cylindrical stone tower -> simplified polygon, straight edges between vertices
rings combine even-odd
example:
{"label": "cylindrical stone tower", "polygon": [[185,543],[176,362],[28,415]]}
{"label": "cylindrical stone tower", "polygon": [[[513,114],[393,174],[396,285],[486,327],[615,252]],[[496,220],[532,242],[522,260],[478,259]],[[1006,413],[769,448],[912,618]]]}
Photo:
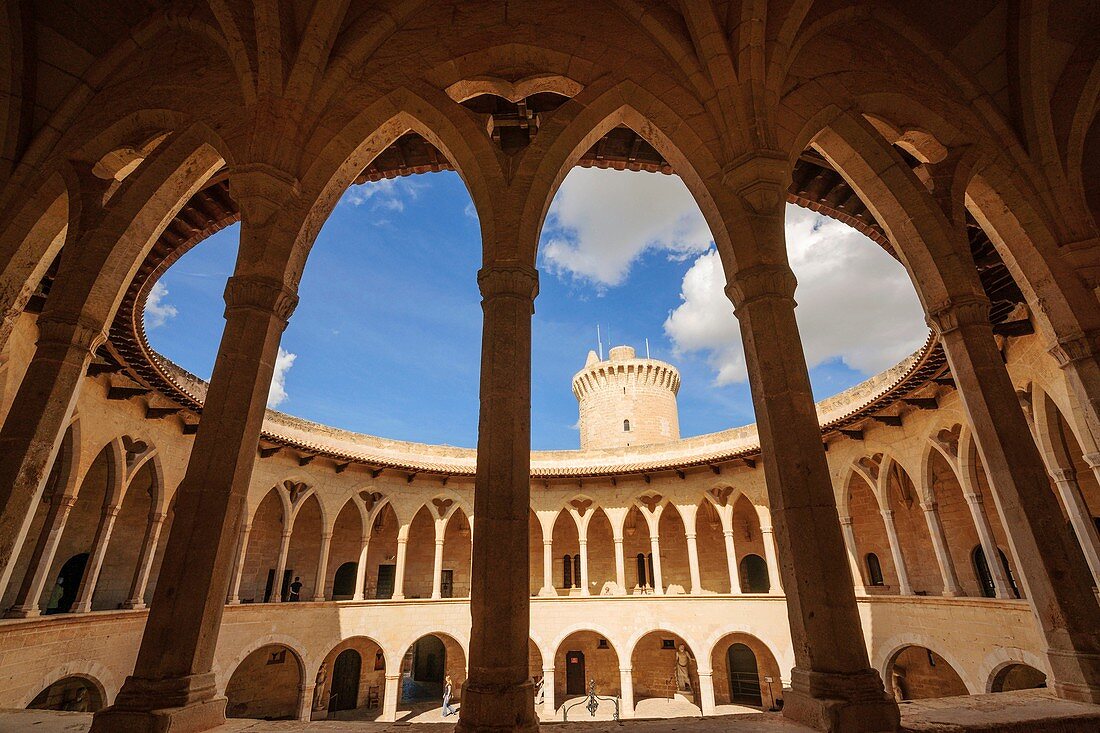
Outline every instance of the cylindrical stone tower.
{"label": "cylindrical stone tower", "polygon": [[617,346],[610,349],[608,360],[601,362],[594,351],[589,352],[584,369],[577,373],[572,380],[572,389],[579,403],[580,440],[582,449],[625,447],[679,440],[678,412],[676,398],[680,383],[680,375],[675,367],[659,360],[636,358],[634,347]]}

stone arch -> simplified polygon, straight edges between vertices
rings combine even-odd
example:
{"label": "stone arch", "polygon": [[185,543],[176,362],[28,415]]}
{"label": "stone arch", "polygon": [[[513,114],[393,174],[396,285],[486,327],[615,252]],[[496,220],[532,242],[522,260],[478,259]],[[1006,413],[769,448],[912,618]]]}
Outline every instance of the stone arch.
{"label": "stone arch", "polygon": [[[367,635],[353,635],[333,644],[331,642],[323,647],[328,649],[318,666],[317,672],[322,664],[326,667],[326,676],[325,689],[321,691],[324,707],[329,709],[329,695],[347,695],[351,690],[340,689],[340,681],[336,677],[335,663],[338,656],[345,651],[353,649],[360,657],[360,674],[355,687],[354,700],[337,700],[336,710],[359,709],[377,702],[377,707],[373,708],[376,715],[380,715],[385,707],[385,678],[389,663],[384,648],[377,640]],[[319,698],[315,687],[315,709]],[[368,710],[366,717],[371,718]],[[362,713],[355,716],[360,719]],[[315,673],[313,680],[317,679]]]}
{"label": "stone arch", "polygon": [[980,664],[976,677],[978,684],[977,689],[986,693],[994,692],[994,684],[998,674],[1008,667],[1014,665],[1024,665],[1040,671],[1050,680],[1050,667],[1045,658],[1030,651],[1015,647],[998,647],[987,654]]}
{"label": "stone arch", "polygon": [[972,686],[967,684],[959,672],[962,668],[928,646],[915,644],[903,644],[892,651],[886,656],[882,670],[883,679],[887,689],[899,701],[964,695],[973,693]]}
{"label": "stone arch", "polygon": [[283,579],[273,576],[277,568],[283,533],[290,530],[290,508],[286,495],[275,486],[265,492],[248,518],[250,529],[241,579],[240,598],[244,600],[251,599],[255,602],[267,602],[278,598]]}
{"label": "stone arch", "polygon": [[[759,707],[766,709],[775,708],[777,701],[782,699],[782,673],[775,655],[766,642],[751,634],[740,631],[729,631],[709,645],[709,653],[706,661],[710,667],[699,666],[702,672],[711,671],[716,704],[753,704],[743,699],[735,699],[737,690],[731,688],[739,686],[731,683],[741,683],[743,692],[749,692],[753,684],[747,679],[734,679],[729,672],[727,655],[730,647],[735,644],[742,644],[750,650],[755,658],[758,674],[755,682],[760,696]],[[768,682],[765,678],[770,678],[772,682]]]}
{"label": "stone arch", "polygon": [[[434,705],[442,696],[442,683],[446,674],[451,677],[453,685],[453,695],[457,698],[460,694],[466,678],[468,654],[468,641],[459,639],[449,633],[432,630],[417,634],[397,649],[402,649],[400,657],[401,691],[398,702],[405,703],[430,699]],[[443,648],[444,660],[438,660],[439,647]]]}
{"label": "stone arch", "polygon": [[295,502],[288,527],[291,533],[287,553],[286,568],[290,575],[296,582],[299,578],[302,585],[299,600],[304,601],[314,599],[322,588],[325,579],[317,577],[322,549],[322,538],[328,524],[323,504],[312,487]]}
{"label": "stone arch", "polygon": [[27,708],[38,694],[57,682],[70,677],[78,677],[93,685],[100,694],[104,705],[109,704],[120,689],[121,681],[118,676],[108,668],[98,662],[90,660],[72,660],[64,663],[50,670],[39,678],[38,682],[26,692],[16,707],[22,709]]}
{"label": "stone arch", "polygon": [[[908,648],[920,648],[930,650],[943,659],[952,669],[965,687],[967,694],[978,694],[983,687],[979,677],[974,675],[972,669],[973,665],[968,665],[956,655],[956,651],[943,641],[922,633],[906,632],[894,636],[871,650],[871,665],[880,672],[888,693],[891,691],[890,682],[891,667],[900,652]],[[940,653],[942,648],[947,653]]]}
{"label": "stone arch", "polygon": [[[849,481],[843,492],[849,497],[846,501],[856,546],[856,554],[862,579],[856,578],[856,583],[861,583],[872,593],[888,593],[898,588],[898,578],[886,529],[880,511],[880,497],[876,488],[878,481],[864,468],[854,464],[848,473]],[[870,576],[867,560],[868,554],[875,554],[882,572],[884,585],[879,587]]]}
{"label": "stone arch", "polygon": [[1042,688],[1047,686],[1047,675],[1033,666],[1021,663],[1007,662],[995,669],[988,681],[988,692],[995,693],[1026,689]]}
{"label": "stone arch", "polygon": [[[767,555],[759,514],[750,498],[743,492],[738,492],[731,506],[731,524],[734,534],[735,561],[739,569],[740,592],[766,592],[771,591],[766,559]],[[745,560],[751,556],[759,558],[764,564],[764,581],[769,590],[750,591],[750,579],[744,571]]]}
{"label": "stone arch", "polygon": [[579,530],[576,522],[564,505],[559,511],[552,526],[553,549],[552,554],[552,568],[554,584],[559,590],[559,594],[569,595],[581,593],[580,578]]}
{"label": "stone arch", "polygon": [[223,692],[228,699],[225,716],[235,718],[295,719],[301,706],[301,689],[306,683],[307,667],[298,647],[282,641],[277,641],[269,636],[249,644],[250,651],[240,656],[232,666]]}
{"label": "stone arch", "polygon": [[699,567],[700,583],[704,592],[723,593],[729,592],[729,576],[722,518],[712,498],[702,498],[696,506],[695,521],[695,530]]}
{"label": "stone arch", "polygon": [[636,712],[643,707],[644,698],[662,698],[673,701],[677,695],[676,660],[679,647],[682,643],[691,658],[688,667],[689,681],[693,694],[689,703],[686,699],[676,701],[686,703],[685,709],[678,712],[684,713],[700,706],[698,671],[700,657],[695,650],[703,648],[691,638],[662,626],[656,629],[635,632],[627,646],[630,650],[630,664]]}
{"label": "stone arch", "polygon": [[920,489],[913,480],[908,470],[894,455],[886,453],[880,471],[882,500],[893,512],[893,519],[899,543],[899,549],[905,561],[911,586],[916,592],[943,593],[943,578],[935,559],[936,555],[921,503]]}
{"label": "stone arch", "polygon": [[366,581],[364,594],[366,598],[391,598],[394,593],[394,584],[398,546],[398,537],[401,527],[401,521],[392,502],[382,501],[370,511],[369,540],[367,548],[365,574]]}
{"label": "stone arch", "polygon": [[325,583],[325,596],[334,600],[345,600],[354,596],[354,586],[351,593],[346,593],[347,587],[337,587],[336,582],[344,566],[349,563],[356,567],[356,574],[358,570],[358,564],[365,559],[360,557],[362,541],[367,528],[364,524],[362,506],[352,498],[348,498],[337,512],[333,521]]}
{"label": "stone arch", "polygon": [[590,682],[595,682],[597,694],[604,696],[621,696],[620,670],[624,665],[617,649],[609,637],[589,628],[577,628],[560,635],[549,658],[554,670],[554,683],[553,698],[558,708],[571,699],[586,695]]}

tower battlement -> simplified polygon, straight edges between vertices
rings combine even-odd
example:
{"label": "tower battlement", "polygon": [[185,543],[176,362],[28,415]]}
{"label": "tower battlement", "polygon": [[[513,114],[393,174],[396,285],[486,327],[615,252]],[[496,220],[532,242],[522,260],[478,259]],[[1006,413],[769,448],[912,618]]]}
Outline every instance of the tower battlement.
{"label": "tower battlement", "polygon": [[579,423],[582,449],[625,447],[679,440],[678,410],[676,400],[681,377],[675,367],[663,361],[647,358],[637,358],[634,348],[629,346],[617,346],[610,349],[608,359],[601,361],[594,351],[589,352],[585,366],[572,380],[572,388],[579,405]]}

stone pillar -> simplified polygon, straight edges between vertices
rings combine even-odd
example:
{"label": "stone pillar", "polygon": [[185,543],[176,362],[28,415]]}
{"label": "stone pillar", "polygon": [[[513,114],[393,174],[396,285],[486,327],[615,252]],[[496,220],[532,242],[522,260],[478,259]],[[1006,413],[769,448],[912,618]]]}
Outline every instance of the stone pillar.
{"label": "stone pillar", "polygon": [[625,719],[630,719],[634,717],[634,702],[632,672],[632,668],[620,668],[620,700],[621,704],[620,713],[620,718]]}
{"label": "stone pillar", "polygon": [[1082,494],[1075,469],[1070,468],[1052,468],[1049,473],[1054,481],[1060,497],[1092,575],[1094,582],[1100,585],[1100,535]]}
{"label": "stone pillar", "polygon": [[356,585],[353,600],[358,601],[364,600],[364,596],[367,567],[367,562],[370,534],[362,534],[361,539],[360,552],[356,572]]}
{"label": "stone pillar", "polygon": [[787,155],[763,152],[743,160],[726,172],[726,183],[740,194],[749,241],[736,243],[745,260],[736,272],[727,272],[727,290],[740,325],[762,453],[771,519],[776,533],[795,661],[783,715],[819,730],[853,732],[895,730],[901,721],[897,705],[885,692],[880,676],[870,665],[854,594],[848,592],[850,572],[795,313],[795,278],[787,263],[784,224],[785,195],[789,175]]}
{"label": "stone pillar", "polygon": [[[941,339],[984,466],[989,475],[994,497],[1009,537],[1010,545],[1020,564],[1029,602],[1045,637],[1054,692],[1061,698],[1100,703],[1100,636],[1096,632],[1095,619],[1100,618],[1100,606],[1088,568],[1077,560],[1078,553],[1067,533],[1053,530],[1062,524],[1061,510],[1050,488],[1049,478],[995,341],[989,319],[989,301],[982,295],[966,295],[929,309],[929,320]],[[991,566],[1000,560],[995,556],[986,558]]]}
{"label": "stone pillar", "polygon": [[[91,733],[113,733],[119,730],[206,730],[224,723],[225,697],[218,697],[212,665],[236,547],[280,338],[298,297],[281,282],[253,275],[231,277],[226,289],[226,323],[186,473],[177,492],[175,515],[133,674],[126,679],[112,706],[95,714]],[[252,196],[238,199],[245,211],[238,268],[257,261],[246,254],[266,230],[253,223]],[[241,171],[241,177],[259,174]]]}
{"label": "stone pillar", "polygon": [[72,612],[77,613],[85,613],[91,611],[92,602],[96,586],[120,507],[119,505],[106,507],[103,511],[95,534],[89,559],[84,572]]}
{"label": "stone pillar", "polygon": [[151,513],[149,518],[132,582],[128,599],[122,603],[123,608],[142,609],[146,607],[144,600],[146,590],[151,573],[156,549],[162,527],[167,515],[163,513]]}
{"label": "stone pillar", "polygon": [[716,706],[713,683],[712,670],[698,670],[699,690],[699,702],[702,716],[714,715]]}
{"label": "stone pillar", "polygon": [[625,569],[624,546],[624,538],[620,529],[616,529],[613,539],[614,543],[616,578],[616,582],[618,586],[617,594],[623,595],[627,593]]}
{"label": "stone pillar", "polygon": [[900,595],[913,595],[913,591],[910,583],[904,558],[897,534],[893,510],[884,508],[880,513],[884,523],[896,572],[898,579]]}
{"label": "stone pillar", "polygon": [[37,322],[39,336],[34,354],[0,431],[0,593],[7,587],[18,556],[28,533],[73,410],[86,370],[95,350],[107,338],[103,328],[64,315],[42,313]]}
{"label": "stone pillar", "polygon": [[240,603],[240,590],[247,554],[247,550],[251,525],[249,521],[242,524],[239,536],[236,558],[231,578],[229,594],[227,600],[227,605],[235,605]]}
{"label": "stone pillar", "polygon": [[960,584],[953,561],[948,550],[947,539],[938,512],[938,505],[934,502],[921,503],[943,581],[943,595],[953,597],[966,595]]}
{"label": "stone pillar", "polygon": [[856,595],[866,595],[866,587],[863,581],[862,569],[852,525],[852,518],[848,516],[840,517],[841,528],[847,552]]}
{"label": "stone pillar", "polygon": [[302,721],[311,721],[312,708],[315,686],[313,683],[299,685],[299,696],[298,703],[297,720]]}
{"label": "stone pillar", "polygon": [[964,496],[971,513],[995,588],[996,597],[1002,599],[1012,599],[1013,595],[1009,582],[1000,561],[999,550],[988,519],[984,509],[983,497],[979,494],[967,492]]}
{"label": "stone pillar", "polygon": [[41,615],[40,605],[42,593],[49,578],[55,555],[69,515],[76,502],[76,496],[57,495],[52,498],[50,509],[39,537],[14,605],[4,615],[8,618],[23,618]]}
{"label": "stone pillar", "polygon": [[407,560],[407,548],[410,525],[402,525],[398,531],[394,588],[391,598],[394,600],[402,600],[405,598],[404,593],[404,583]]}
{"label": "stone pillar", "polygon": [[1089,453],[1084,453],[1082,457],[1083,459],[1092,471],[1098,482],[1100,482],[1100,452],[1093,452]]}
{"label": "stone pillar", "polygon": [[771,526],[761,526],[761,533],[769,575],[770,594],[783,594],[783,589],[773,530]]}
{"label": "stone pillar", "polygon": [[651,533],[650,540],[652,557],[653,577],[653,590],[656,595],[664,595],[664,588],[661,564],[659,536],[654,528]]}
{"label": "stone pillar", "polygon": [[281,532],[280,546],[274,581],[273,596],[273,602],[283,602],[284,600],[282,593],[283,578],[286,570],[289,548],[292,535],[292,528],[286,528]]}
{"label": "stone pillar", "polygon": [[385,679],[385,686],[382,710],[379,720],[383,722],[392,722],[396,721],[398,707],[399,705],[401,674],[394,675],[387,673]]}
{"label": "stone pillar", "polygon": [[516,731],[534,731],[539,726],[534,712],[532,688],[528,672],[528,650],[530,625],[529,570],[531,347],[531,321],[538,285],[537,270],[514,259],[487,263],[478,275],[483,311],[479,425],[474,500],[480,529],[473,539],[469,673],[463,692],[457,731],[461,733]]}
{"label": "stone pillar", "polygon": [[580,576],[581,596],[590,596],[588,561],[587,541],[586,537],[581,537],[579,541],[580,571],[581,570]]}
{"label": "stone pillar", "polygon": [[326,600],[327,569],[328,565],[332,535],[331,531],[322,534],[315,584],[315,589],[313,599],[314,602],[322,602]]}
{"label": "stone pillar", "polygon": [[555,689],[555,668],[543,668],[543,693],[544,697],[542,709],[542,716],[549,720],[554,719],[556,712]]}
{"label": "stone pillar", "polygon": [[444,542],[443,536],[439,536],[437,529],[437,536],[435,540],[435,551],[433,565],[433,574],[432,599],[440,599],[442,596],[442,581]]}
{"label": "stone pillar", "polygon": [[557,597],[557,592],[553,584],[553,544],[552,540],[543,540],[543,575],[544,581],[539,593],[540,597]]}
{"label": "stone pillar", "polygon": [[740,595],[742,592],[739,576],[739,570],[735,545],[734,540],[734,532],[732,528],[723,529],[725,550],[731,595]]}
{"label": "stone pillar", "polygon": [[701,594],[703,591],[701,583],[697,542],[695,532],[686,533],[689,567],[691,586],[690,594]]}

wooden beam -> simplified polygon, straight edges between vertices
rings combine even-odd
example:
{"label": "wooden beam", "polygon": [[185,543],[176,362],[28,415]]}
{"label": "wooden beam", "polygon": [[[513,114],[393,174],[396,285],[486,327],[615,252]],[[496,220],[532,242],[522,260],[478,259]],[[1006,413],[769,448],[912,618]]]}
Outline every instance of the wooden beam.
{"label": "wooden beam", "polygon": [[747,457],[743,457],[739,459],[743,465],[750,469],[754,469],[756,465],[755,459]]}
{"label": "wooden beam", "polygon": [[148,419],[159,419],[179,413],[183,408],[177,407],[152,407],[147,407],[145,417]]}
{"label": "wooden beam", "polygon": [[411,472],[407,475],[406,482],[409,484],[413,483],[412,482],[416,477],[418,475],[417,472]]}
{"label": "wooden beam", "polygon": [[93,377],[105,374],[112,374],[122,371],[122,367],[116,364],[100,362],[90,362],[86,371],[87,376]]}
{"label": "wooden beam", "polygon": [[643,474],[644,480],[646,484],[650,484],[651,482],[651,476],[647,473],[648,474]]}
{"label": "wooden beam", "polygon": [[932,381],[938,385],[948,387],[954,389],[958,389],[953,378],[950,374],[947,374],[942,376],[934,378]]}
{"label": "wooden beam", "polygon": [[684,471],[680,469],[676,469],[676,473],[681,480],[685,479],[686,475]]}
{"label": "wooden beam", "polygon": [[721,467],[718,465],[711,464],[709,467],[715,475],[719,475],[721,472]]}
{"label": "wooden beam", "polygon": [[869,415],[872,419],[882,424],[889,426],[898,427],[902,426],[902,419],[900,416],[886,415]]}
{"label": "wooden beam", "polygon": [[371,477],[376,479],[383,472],[383,468],[374,468],[372,467],[368,469],[370,471]]}
{"label": "wooden beam", "polygon": [[839,429],[838,432],[847,437],[854,440],[863,440],[863,433],[862,429]]}
{"label": "wooden beam", "polygon": [[310,464],[318,456],[314,454],[309,455],[301,455],[298,460],[299,466],[306,466]]}
{"label": "wooden beam", "polygon": [[1007,321],[997,324],[993,324],[992,328],[995,335],[1010,337],[1014,337],[1030,335],[1035,332],[1034,326],[1030,319],[1018,319],[1020,320]]}
{"label": "wooden beam", "polygon": [[934,397],[925,398],[917,397],[912,397],[910,398],[905,398],[901,401],[910,406],[923,410],[933,410],[938,409],[938,400]]}
{"label": "wooden beam", "polygon": [[148,395],[152,390],[142,387],[111,386],[108,391],[107,400],[125,400],[135,397]]}
{"label": "wooden beam", "polygon": [[350,465],[349,461],[342,463],[337,463],[335,466],[335,471],[338,475],[346,471]]}
{"label": "wooden beam", "polygon": [[193,435],[197,434],[199,425],[198,423],[188,423],[184,422],[182,426],[182,433],[185,435]]}
{"label": "wooden beam", "polygon": [[265,447],[261,446],[259,449],[259,454],[262,459],[270,458],[283,450],[283,446],[275,446]]}

